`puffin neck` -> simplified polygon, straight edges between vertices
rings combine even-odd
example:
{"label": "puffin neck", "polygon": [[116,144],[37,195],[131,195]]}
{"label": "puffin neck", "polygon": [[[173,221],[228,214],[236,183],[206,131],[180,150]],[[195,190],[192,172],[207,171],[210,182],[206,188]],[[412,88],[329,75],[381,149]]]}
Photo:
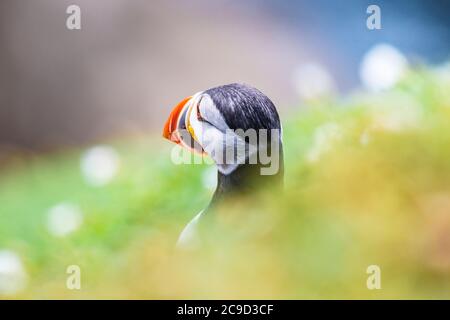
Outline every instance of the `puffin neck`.
{"label": "puffin neck", "polygon": [[239,196],[244,196],[247,194],[251,194],[267,185],[274,187],[283,185],[284,175],[284,167],[282,153],[281,151],[281,159],[279,169],[277,173],[273,175],[261,175],[261,169],[265,166],[260,164],[240,164],[234,171],[227,175],[223,174],[219,171],[218,172],[217,186],[212,199],[206,211],[209,211],[216,206],[232,198]]}

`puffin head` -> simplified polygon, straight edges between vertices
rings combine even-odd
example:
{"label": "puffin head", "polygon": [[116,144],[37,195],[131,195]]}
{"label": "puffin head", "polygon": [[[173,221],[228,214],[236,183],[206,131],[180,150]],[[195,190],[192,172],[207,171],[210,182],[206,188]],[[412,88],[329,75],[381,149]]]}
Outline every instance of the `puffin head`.
{"label": "puffin head", "polygon": [[[257,89],[247,85],[234,83],[217,87],[202,91],[184,99],[174,108],[165,124],[163,132],[164,137],[194,152],[210,156],[216,164],[218,169],[218,186],[216,192],[257,184],[261,180],[278,179],[283,176],[283,157],[281,133],[281,125],[278,113],[272,101]],[[269,167],[276,170],[268,170]]]}

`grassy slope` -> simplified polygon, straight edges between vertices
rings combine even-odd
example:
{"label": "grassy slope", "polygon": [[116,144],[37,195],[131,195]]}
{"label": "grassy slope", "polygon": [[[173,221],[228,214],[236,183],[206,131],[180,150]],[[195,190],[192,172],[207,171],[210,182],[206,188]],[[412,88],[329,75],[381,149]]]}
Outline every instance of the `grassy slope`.
{"label": "grassy slope", "polygon": [[[17,252],[22,258],[29,277],[28,286],[18,297],[36,298],[59,297],[76,298],[89,297],[179,298],[224,297],[330,298],[343,297],[392,298],[421,297],[450,298],[450,250],[448,245],[450,230],[450,77],[448,67],[436,71],[422,70],[413,72],[392,91],[375,95],[358,94],[341,101],[317,102],[309,109],[284,122],[286,163],[286,192],[266,195],[254,202],[244,198],[228,208],[225,223],[207,228],[205,236],[213,238],[212,245],[194,253],[173,252],[173,243],[181,227],[208,202],[212,192],[203,186],[202,179],[208,167],[204,165],[173,165],[169,160],[171,147],[161,140],[112,143],[121,155],[121,170],[115,180],[106,187],[96,188],[86,185],[80,173],[79,162],[82,150],[41,157],[2,171],[0,182],[0,247]],[[84,212],[84,222],[80,230],[62,239],[48,235],[45,223],[48,208],[62,201],[76,202]],[[82,270],[82,291],[65,290],[66,265],[79,264]],[[373,263],[382,268],[382,290],[369,291],[366,287],[366,267]]]}

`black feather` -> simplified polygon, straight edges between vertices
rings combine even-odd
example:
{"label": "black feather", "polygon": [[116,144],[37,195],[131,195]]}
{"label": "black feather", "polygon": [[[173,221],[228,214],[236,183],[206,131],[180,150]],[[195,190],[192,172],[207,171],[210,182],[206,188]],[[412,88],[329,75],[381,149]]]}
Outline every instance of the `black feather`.
{"label": "black feather", "polygon": [[[255,88],[244,84],[233,83],[209,89],[204,92],[208,94],[230,128],[234,130],[241,129],[244,131],[251,129],[259,130],[266,129],[268,134],[268,138],[271,139],[270,130],[273,129],[279,130],[279,137],[281,137],[281,125],[279,116],[275,106],[271,100],[265,95]],[[218,172],[218,185],[212,200],[207,210],[208,212],[214,207],[235,194],[241,195],[247,192],[259,189],[264,186],[274,186],[274,184],[282,184],[284,172],[283,159],[283,150],[280,138],[279,145],[279,171],[274,175],[261,175],[260,170],[263,165],[258,160],[258,164],[242,164],[228,176]]]}
{"label": "black feather", "polygon": [[228,126],[232,129],[243,129],[244,131],[250,129],[281,129],[279,116],[274,104],[268,97],[255,88],[244,84],[233,83],[209,89],[205,91],[211,98],[217,108],[221,113]]}

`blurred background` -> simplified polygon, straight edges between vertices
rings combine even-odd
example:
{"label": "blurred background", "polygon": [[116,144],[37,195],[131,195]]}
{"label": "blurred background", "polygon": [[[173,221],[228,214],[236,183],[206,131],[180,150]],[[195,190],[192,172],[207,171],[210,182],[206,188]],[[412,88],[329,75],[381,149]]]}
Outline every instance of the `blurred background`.
{"label": "blurred background", "polygon": [[182,98],[200,90],[229,82],[245,82],[261,89],[283,110],[295,106],[315,82],[319,81],[317,90],[334,90],[344,93],[361,85],[359,69],[365,54],[378,43],[387,43],[394,46],[414,63],[438,63],[447,60],[450,46],[450,21],[447,16],[450,6],[449,1],[437,0],[431,4],[418,0],[376,1],[382,10],[382,30],[367,30],[366,24],[368,1],[286,1],[257,0],[243,1],[230,0],[208,1],[164,1],[122,0],[76,1],[82,12],[82,30],[66,30],[66,9],[73,1],[40,0],[36,1],[6,1],[0,3],[0,67],[0,152],[3,156],[17,148],[33,151],[83,144],[114,135],[160,132],[168,110]]}
{"label": "blurred background", "polygon": [[[124,0],[2,0],[0,10],[0,297],[17,298],[344,298],[450,298],[450,166],[449,162],[450,122],[450,32],[450,1],[388,0],[369,1],[219,0],[164,1]],[[177,166],[170,162],[171,145],[160,137],[163,124],[173,106],[185,97],[204,89],[232,82],[252,84],[270,97],[279,109],[285,131],[287,191],[283,198],[267,197],[267,206],[257,209],[243,201],[230,211],[249,212],[249,222],[240,230],[236,248],[234,229],[214,231],[216,246],[196,255],[173,254],[173,245],[182,227],[208,203],[217,181],[214,166]],[[380,292],[366,290],[366,266],[376,263],[386,269],[386,284]],[[74,264],[82,267],[82,290],[66,289],[66,267]],[[81,7],[81,30],[66,29],[66,8],[73,3]],[[366,27],[367,7],[373,3],[381,8],[381,30],[370,30]]]}

